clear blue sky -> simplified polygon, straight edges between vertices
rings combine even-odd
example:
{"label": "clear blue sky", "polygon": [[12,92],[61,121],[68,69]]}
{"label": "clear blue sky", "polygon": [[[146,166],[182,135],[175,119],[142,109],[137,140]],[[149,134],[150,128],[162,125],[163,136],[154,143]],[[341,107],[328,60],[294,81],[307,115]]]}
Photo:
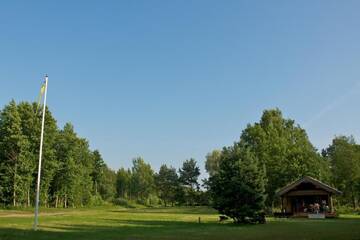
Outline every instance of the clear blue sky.
{"label": "clear blue sky", "polygon": [[213,149],[232,144],[239,136],[246,124],[258,121],[264,109],[279,107],[286,117],[293,118],[306,129],[313,144],[318,148],[326,147],[335,135],[352,134],[359,140],[360,101],[360,1],[208,1],[9,1],[0,5],[0,105],[4,105],[12,99],[32,101],[36,100],[43,75],[49,73],[49,106],[61,127],[68,121],[73,123],[78,133],[89,140],[93,149],[99,149],[109,166],[116,169],[122,166],[130,167],[132,157],[142,156],[157,169],[162,162],[178,167],[184,159],[195,157],[203,169],[205,155]]}

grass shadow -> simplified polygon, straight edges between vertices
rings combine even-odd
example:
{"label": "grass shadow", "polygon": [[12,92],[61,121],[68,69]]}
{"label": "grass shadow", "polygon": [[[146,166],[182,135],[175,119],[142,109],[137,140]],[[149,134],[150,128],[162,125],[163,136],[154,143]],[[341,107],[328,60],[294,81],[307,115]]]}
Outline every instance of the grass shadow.
{"label": "grass shadow", "polygon": [[224,239],[228,240],[237,239],[340,239],[344,240],[349,239],[360,240],[360,219],[333,219],[324,221],[320,220],[292,219],[285,221],[279,221],[273,220],[264,225],[237,225],[230,222],[226,223],[208,222],[200,223],[185,220],[135,219],[117,219],[115,215],[99,219],[99,222],[86,222],[77,224],[69,220],[69,222],[51,222],[41,225],[39,231],[35,232],[30,229],[22,229],[9,227],[5,228],[0,228],[0,240],[11,240],[15,239],[30,240],[34,239],[41,240],[62,240],[73,239],[80,240],[84,239],[88,240],[99,239],[124,239],[128,240],[155,239],[171,239],[178,240],[182,239],[199,240],[205,239],[214,240]]}
{"label": "grass shadow", "polygon": [[192,208],[186,207],[181,208],[163,207],[156,207],[152,208],[142,208],[140,209],[124,208],[116,210],[112,209],[107,211],[112,212],[120,212],[125,213],[123,212],[130,213],[143,213],[162,214],[187,214],[194,215],[198,214],[205,215],[212,215],[217,214],[217,211],[211,208],[197,207],[190,207]]}
{"label": "grass shadow", "polygon": [[210,223],[197,223],[177,221],[162,221],[130,220],[108,219],[103,220],[102,225],[80,224],[70,224],[44,225],[40,226],[40,230],[35,231],[28,229],[0,228],[0,240],[27,239],[47,239],[51,240],[59,239],[63,240],[68,239],[143,239],[207,239],[200,236],[204,235],[208,235],[208,229],[219,228],[219,233],[224,225],[222,224]]}

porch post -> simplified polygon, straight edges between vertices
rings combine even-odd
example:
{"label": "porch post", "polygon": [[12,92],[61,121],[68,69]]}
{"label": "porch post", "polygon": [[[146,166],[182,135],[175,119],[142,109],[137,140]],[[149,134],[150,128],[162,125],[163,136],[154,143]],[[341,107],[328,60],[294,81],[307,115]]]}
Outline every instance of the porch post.
{"label": "porch post", "polygon": [[328,196],[329,202],[330,212],[333,213],[334,212],[333,205],[332,195],[330,193]]}

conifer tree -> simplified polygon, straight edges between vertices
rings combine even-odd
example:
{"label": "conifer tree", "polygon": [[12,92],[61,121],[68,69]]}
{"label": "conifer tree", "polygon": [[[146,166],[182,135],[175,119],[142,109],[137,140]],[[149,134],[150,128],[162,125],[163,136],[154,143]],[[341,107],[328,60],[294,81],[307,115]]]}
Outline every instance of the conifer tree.
{"label": "conifer tree", "polygon": [[237,223],[256,222],[260,220],[260,222],[264,221],[265,183],[265,173],[263,168],[259,167],[259,161],[251,151],[238,143],[231,147],[224,148],[221,155],[221,159],[218,173],[210,177],[210,189],[213,201],[213,207],[221,213],[230,217]]}
{"label": "conifer tree", "polygon": [[173,205],[176,199],[176,191],[178,190],[179,186],[179,178],[177,174],[176,169],[172,167],[169,167],[165,164],[161,166],[158,174],[156,174],[156,186],[160,198],[164,203],[166,207],[169,202]]}

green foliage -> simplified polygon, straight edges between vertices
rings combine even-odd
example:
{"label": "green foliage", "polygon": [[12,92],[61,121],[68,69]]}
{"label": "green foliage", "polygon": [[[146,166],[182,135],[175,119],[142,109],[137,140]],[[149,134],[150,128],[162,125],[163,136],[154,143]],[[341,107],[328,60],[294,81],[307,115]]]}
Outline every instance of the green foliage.
{"label": "green foliage", "polygon": [[351,204],[355,210],[358,206],[358,201],[360,197],[360,145],[356,144],[356,143],[353,137],[340,136],[333,139],[332,144],[328,148],[323,151],[323,155],[327,158],[330,163],[331,167],[332,178],[332,182],[339,190],[343,192],[341,199],[343,204]]}
{"label": "green foliage", "polygon": [[157,205],[159,201],[157,194],[157,187],[155,183],[155,174],[150,165],[151,164],[146,163],[141,157],[133,159],[133,165],[131,169],[120,168],[116,174],[116,197],[117,197],[114,201],[115,204],[122,205],[122,201],[132,202],[136,202],[136,204],[147,206]]}
{"label": "green foliage", "polygon": [[93,188],[93,194],[97,195],[99,193],[102,199],[110,202],[115,196],[116,190],[115,186],[116,178],[116,172],[108,168],[103,159],[99,151],[97,150],[96,150],[92,152],[93,163],[91,175]]}
{"label": "green foliage", "polygon": [[99,193],[103,200],[110,202],[116,197],[116,181],[117,179],[116,172],[106,166],[105,167],[103,170],[103,176],[98,183]]}
{"label": "green foliage", "polygon": [[133,159],[133,164],[131,177],[130,186],[131,196],[134,197],[142,202],[145,202],[149,196],[152,191],[154,191],[154,172],[151,168],[150,164],[145,163],[143,159],[139,157],[140,158],[137,158]]}
{"label": "green foliage", "polygon": [[104,173],[106,166],[98,150],[95,150],[93,153],[93,170],[91,174],[95,194],[99,193],[98,192],[99,186],[98,186],[101,181],[104,177]]}
{"label": "green foliage", "polygon": [[32,165],[29,150],[30,145],[27,137],[22,134],[21,127],[21,118],[15,102],[11,100],[10,104],[5,107],[1,113],[0,118],[0,178],[1,190],[0,195],[1,199],[4,204],[10,204],[16,206],[25,202],[29,196],[27,191],[23,191],[24,189],[28,190],[31,184],[32,177],[31,172]]}
{"label": "green foliage", "polygon": [[88,206],[101,206],[105,205],[105,203],[101,196],[99,195],[92,195],[90,198],[90,200],[87,205]]}
{"label": "green foliage", "polygon": [[231,147],[224,148],[221,155],[221,159],[218,173],[210,177],[210,185],[214,208],[218,210],[221,213],[233,218],[236,223],[256,222],[256,220],[259,216],[263,216],[265,205],[265,173],[264,168],[261,168],[257,157],[247,148],[238,143]]}
{"label": "green foliage", "polygon": [[120,168],[116,174],[116,189],[117,197],[124,198],[131,198],[130,194],[130,190],[131,176],[132,174],[130,170],[125,170],[124,168]]}
{"label": "green foliage", "polygon": [[320,180],[327,180],[329,177],[329,168],[327,163],[320,155],[310,142],[304,129],[300,128],[293,120],[288,119],[284,119],[280,110],[277,109],[264,111],[260,122],[253,125],[248,125],[241,135],[241,144],[248,147],[259,160],[260,164],[265,165],[267,181],[266,188],[266,192],[268,196],[266,205],[271,207],[274,203],[276,190],[301,177],[306,175],[314,177]]}
{"label": "green foliage", "polygon": [[355,208],[353,207],[353,203],[349,203],[351,204],[344,204],[340,205],[338,204],[336,208],[336,212],[339,214],[344,214],[359,215],[360,217],[360,207]]}
{"label": "green foliage", "polygon": [[196,203],[196,196],[200,186],[198,182],[198,178],[200,174],[200,170],[196,163],[195,159],[191,158],[190,160],[187,160],[183,162],[182,168],[179,169],[179,180],[182,185],[183,189],[181,190],[180,194],[183,193],[183,198],[185,201],[187,205],[195,205]]}
{"label": "green foliage", "polygon": [[113,204],[115,204],[115,205],[124,207],[129,208],[134,208],[134,205],[131,204],[130,201],[124,198],[117,198],[113,200]]}
{"label": "green foliage", "polygon": [[[41,181],[40,204],[44,206],[66,207],[71,206],[97,205],[101,202],[97,193],[102,197],[111,198],[115,190],[115,173],[107,168],[103,161],[99,152],[90,152],[87,140],[77,136],[72,125],[68,122],[62,131],[58,129],[57,124],[50,111],[46,107],[46,112]],[[35,103],[20,102],[18,105],[12,100],[0,113],[0,202],[6,206],[30,206],[33,202],[35,192],[40,138],[41,124],[41,112],[39,112]],[[95,181],[98,189],[93,188]]]}
{"label": "green foliage", "polygon": [[[43,207],[76,207],[101,204],[122,199],[147,205],[155,205],[160,202],[166,205],[197,205],[209,203],[209,193],[200,190],[198,179],[201,172],[194,159],[186,160],[177,173],[174,168],[163,165],[156,175],[150,165],[141,158],[134,159],[132,169],[121,168],[116,172],[107,167],[99,151],[91,151],[87,140],[78,136],[72,124],[68,123],[60,130],[50,110],[46,107],[45,130],[41,183],[40,202]],[[259,186],[255,186],[254,194],[261,193],[263,183],[267,195],[266,204],[270,208],[276,201],[275,190],[302,176],[307,175],[332,183],[345,193],[339,202],[346,205],[352,204],[356,209],[360,195],[360,147],[352,138],[336,137],[330,147],[323,151],[322,157],[310,142],[305,131],[292,120],[283,118],[279,109],[265,111],[259,122],[248,126],[242,133],[239,143],[222,151],[215,150],[207,155],[205,167],[210,176],[210,184],[226,180],[219,177],[224,174],[221,169],[223,159],[247,171],[259,171],[259,178],[265,180]],[[0,112],[0,204],[4,206],[23,207],[34,203],[41,125],[41,114],[36,103],[32,103],[11,101]],[[253,186],[250,180],[235,177],[229,179],[229,184],[222,185],[223,189],[240,187],[246,193],[244,186]],[[242,209],[235,207],[244,214],[245,209],[253,209],[245,204]],[[232,185],[231,181],[239,183],[240,179],[244,181],[241,186]],[[233,176],[242,176],[242,170],[236,170]],[[250,165],[245,167],[241,165],[246,162]],[[244,156],[236,155],[239,150]],[[205,189],[209,184],[205,180]],[[253,168],[256,162],[258,168]],[[256,182],[257,178],[251,179]]]}
{"label": "green foliage", "polygon": [[162,165],[160,168],[158,175],[157,173],[155,179],[156,185],[160,199],[164,202],[164,203],[166,207],[169,202],[172,206],[176,202],[177,192],[180,186],[179,182],[179,178],[177,174],[176,169],[172,167],[167,167],[167,165]]}
{"label": "green foliage", "polygon": [[90,163],[91,157],[87,142],[83,139],[79,139],[74,131],[73,126],[68,122],[64,127],[64,129],[60,131],[56,146],[57,158],[60,160],[58,166],[54,179],[54,186],[53,190],[55,194],[57,204],[58,206],[58,201],[65,207],[70,206],[80,206],[85,205],[90,201],[92,187],[92,183],[90,175],[92,171]]}
{"label": "green foliage", "polygon": [[190,187],[192,189],[198,189],[199,187],[198,178],[200,174],[200,170],[196,162],[192,157],[190,160],[185,160],[187,161],[183,162],[182,168],[179,169],[180,178],[179,178],[181,183],[186,186]]}
{"label": "green foliage", "polygon": [[123,199],[127,201],[135,202],[140,205],[153,206],[160,204],[169,205],[180,205],[184,204],[193,205],[203,204],[207,202],[205,194],[199,190],[199,185],[197,180],[200,173],[199,167],[196,166],[196,161],[192,159],[185,161],[182,169],[179,170],[180,174],[180,178],[178,175],[175,168],[164,165],[161,166],[159,172],[155,174],[150,165],[146,163],[142,158],[137,158],[133,160],[133,165],[131,169],[120,168],[116,174],[116,196],[115,203],[118,204],[119,199]]}
{"label": "green foliage", "polygon": [[206,155],[206,159],[205,166],[206,171],[208,172],[210,176],[214,176],[219,170],[221,157],[221,151],[217,150],[213,150],[212,152]]}

